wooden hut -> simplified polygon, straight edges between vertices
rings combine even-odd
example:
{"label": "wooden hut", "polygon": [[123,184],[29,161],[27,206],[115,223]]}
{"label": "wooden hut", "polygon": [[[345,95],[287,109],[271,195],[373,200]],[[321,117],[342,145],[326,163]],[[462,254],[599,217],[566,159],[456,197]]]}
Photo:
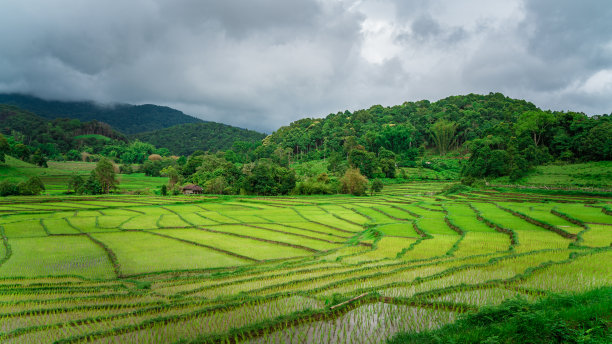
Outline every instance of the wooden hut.
{"label": "wooden hut", "polygon": [[203,193],[203,189],[200,186],[192,184],[188,184],[184,186],[183,186],[182,190],[183,194],[187,195],[190,194],[201,194]]}

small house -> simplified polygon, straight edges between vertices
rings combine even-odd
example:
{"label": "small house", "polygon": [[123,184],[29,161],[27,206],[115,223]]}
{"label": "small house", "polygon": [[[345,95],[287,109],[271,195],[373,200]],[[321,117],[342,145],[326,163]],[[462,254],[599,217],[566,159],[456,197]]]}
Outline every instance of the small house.
{"label": "small house", "polygon": [[188,184],[184,186],[183,186],[182,190],[184,195],[193,194],[201,194],[203,193],[203,189],[200,186],[192,184]]}

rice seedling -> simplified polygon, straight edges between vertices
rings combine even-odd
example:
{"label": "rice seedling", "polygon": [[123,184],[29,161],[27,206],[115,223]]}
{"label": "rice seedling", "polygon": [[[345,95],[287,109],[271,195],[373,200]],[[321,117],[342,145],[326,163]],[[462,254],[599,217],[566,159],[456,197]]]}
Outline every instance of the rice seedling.
{"label": "rice seedling", "polygon": [[365,198],[338,196],[288,197],[235,197],[220,200],[206,197],[78,196],[63,199],[24,197],[13,203],[0,201],[0,341],[9,343],[40,342],[78,343],[85,342],[107,343],[224,342],[269,343],[380,343],[399,331],[435,329],[454,320],[458,313],[498,304],[517,295],[532,302],[549,292],[582,291],[610,285],[611,221],[602,204],[588,207],[583,204],[594,201],[580,196],[527,194],[489,190],[444,196],[434,195],[445,183],[418,183],[386,186],[384,194]]}

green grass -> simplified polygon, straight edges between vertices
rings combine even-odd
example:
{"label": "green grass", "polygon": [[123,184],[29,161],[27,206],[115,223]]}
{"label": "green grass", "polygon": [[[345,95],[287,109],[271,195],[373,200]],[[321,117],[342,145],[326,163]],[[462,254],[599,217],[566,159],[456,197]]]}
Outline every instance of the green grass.
{"label": "green grass", "polygon": [[448,218],[449,216],[450,221],[463,230],[469,232],[477,232],[490,233],[494,232],[494,230],[481,221],[478,220],[476,215],[474,211],[466,204],[457,204],[449,204],[445,206],[449,213]]}
{"label": "green grass", "polygon": [[459,170],[456,169],[452,170],[445,170],[437,171],[432,169],[420,167],[416,167],[412,168],[403,167],[398,171],[397,176],[403,176],[402,172],[403,170],[406,177],[405,180],[409,181],[420,180],[457,180],[459,177]]}
{"label": "green grass", "polygon": [[581,245],[592,247],[604,247],[612,245],[612,229],[610,225],[596,224],[589,224],[589,230],[582,234],[583,241]]}
{"label": "green grass", "polygon": [[554,226],[567,232],[576,234],[583,230],[583,228],[551,213],[551,210],[555,209],[557,206],[549,204],[530,204],[526,205],[521,203],[517,204],[511,203],[513,204],[505,204],[504,206],[515,211],[547,224]]}
{"label": "green grass", "polygon": [[49,169],[59,171],[66,171],[70,173],[87,173],[96,168],[96,162],[68,161],[64,161],[60,162],[56,161],[48,161]]}
{"label": "green grass", "polygon": [[[0,342],[130,342],[157,343],[192,342],[299,343],[382,341],[400,331],[429,331],[454,321],[461,314],[495,305],[519,295],[533,302],[553,292],[586,291],[610,285],[612,219],[601,210],[611,199],[599,194],[596,198],[575,194],[544,194],[472,189],[445,197],[436,194],[450,183],[436,182],[387,185],[382,193],[373,197],[321,196],[280,197],[134,196],[129,195],[12,197],[0,200]],[[580,236],[573,241],[501,209],[497,205]],[[487,226],[488,220],[515,234],[519,243],[510,250],[510,236]],[[586,229],[552,213],[553,209],[586,224]],[[445,220],[460,228],[461,235],[453,230]]]}
{"label": "green grass", "polygon": [[[48,168],[44,168],[21,161],[10,156],[6,156],[6,163],[0,163],[0,180],[8,180],[14,182],[20,182],[32,176],[39,176],[45,185],[47,195],[55,195],[64,194],[67,190],[67,184],[71,176],[75,174],[86,176],[95,168],[96,162],[88,162],[66,161],[62,162],[52,161],[48,161]],[[152,177],[146,176],[142,173],[128,174],[130,175],[118,174],[119,186],[119,192],[125,193],[137,190],[147,190],[152,193],[155,190],[159,189],[161,185],[167,184],[168,179],[164,177]]]}
{"label": "green grass", "polygon": [[104,251],[87,238],[83,236],[75,236],[73,237],[51,237],[29,238],[18,238],[10,240],[12,255],[0,268],[0,275],[4,277],[27,277],[59,275],[76,275],[88,278],[114,278],[112,267]]}
{"label": "green grass", "polygon": [[135,173],[131,174],[122,174],[118,176],[120,190],[123,191],[145,190],[147,189],[151,192],[158,189],[163,185],[168,183],[168,178],[164,177],[155,177],[145,176],[144,173]]}
{"label": "green grass", "polygon": [[507,177],[498,178],[491,181],[492,184],[511,184],[541,186],[549,186],[565,188],[584,187],[590,187],[606,189],[610,190],[612,183],[612,161],[602,161],[600,162],[593,162],[576,164],[558,165],[548,165],[538,166],[524,177],[515,182],[510,182]]}
{"label": "green grass", "polygon": [[458,246],[458,249],[452,254],[456,257],[461,257],[473,255],[494,253],[508,250],[510,246],[510,238],[505,234],[495,232],[489,233],[486,232],[468,231],[463,239]]}
{"label": "green grass", "polygon": [[311,239],[278,231],[267,230],[263,228],[259,228],[235,225],[218,225],[220,226],[209,227],[213,230],[225,233],[229,233],[278,242],[293,245],[297,245],[321,251],[328,250],[336,247],[338,245]]}
{"label": "green grass", "polygon": [[46,235],[44,229],[38,220],[28,220],[26,221],[3,224],[4,230],[4,234],[9,238],[19,238],[38,237]]}
{"label": "green grass", "polygon": [[602,212],[600,208],[587,207],[582,204],[563,204],[555,206],[555,209],[564,214],[566,214],[581,221],[588,223],[612,223],[612,216],[606,214]]}
{"label": "green grass", "polygon": [[7,155],[5,158],[5,163],[0,163],[0,180],[7,180],[13,182],[19,182],[27,179],[32,176],[43,176],[49,174],[61,174],[60,170],[42,168],[35,165],[24,162],[20,160]]}
{"label": "green grass", "polygon": [[[80,232],[70,225],[65,218],[56,219],[55,217],[51,219],[44,219],[42,224],[47,230],[48,234],[77,234]],[[78,221],[77,218],[72,218],[71,221]]]}
{"label": "green grass", "polygon": [[176,229],[174,230],[165,230],[155,231],[163,234],[182,239],[208,245],[224,250],[244,256],[259,260],[288,258],[308,255],[310,252],[295,248],[276,245],[271,243],[263,242],[251,239],[229,236],[219,233],[215,233],[192,229]]}
{"label": "green grass", "polygon": [[312,160],[314,161],[293,163],[289,166],[295,170],[297,175],[317,176],[322,173],[329,173],[327,168],[328,164],[327,161],[321,160]]}
{"label": "green grass", "polygon": [[392,344],[409,343],[417,343],[421,344],[434,343],[571,343],[609,343],[612,338],[610,327],[612,320],[612,288],[608,287],[581,294],[555,295],[534,303],[531,303],[524,299],[512,299],[498,306],[484,308],[477,312],[461,318],[454,324],[445,326],[439,330],[398,334],[387,342]]}
{"label": "green grass", "polygon": [[413,227],[412,222],[403,222],[399,223],[392,223],[376,226],[376,230],[384,234],[389,236],[410,237],[416,238],[420,236],[415,232]]}
{"label": "green grass", "polygon": [[172,270],[203,269],[217,268],[227,266],[235,266],[244,265],[246,261],[202,247],[198,247],[190,244],[146,233],[133,232],[123,233],[96,233],[92,235],[109,247],[109,249],[116,253],[123,274],[139,274],[157,271]]}

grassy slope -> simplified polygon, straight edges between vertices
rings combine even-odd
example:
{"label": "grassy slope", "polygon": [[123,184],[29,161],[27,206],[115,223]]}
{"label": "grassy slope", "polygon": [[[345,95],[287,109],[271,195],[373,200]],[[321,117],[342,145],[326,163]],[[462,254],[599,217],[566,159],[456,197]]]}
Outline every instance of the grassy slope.
{"label": "grassy slope", "polygon": [[[95,168],[96,163],[92,162],[76,162],[72,161],[62,162],[56,162],[52,161],[48,162],[48,168],[42,168],[17,159],[10,156],[6,156],[6,163],[0,163],[0,180],[8,180],[12,182],[18,182],[23,181],[32,176],[40,176],[46,188],[45,194],[60,194],[65,192],[68,180],[74,174],[78,174],[86,176]],[[146,176],[142,173],[135,173],[128,175],[118,174],[119,185],[120,191],[126,191],[149,188],[150,190],[155,189],[162,185],[167,183],[167,178],[163,177],[150,177]]]}
{"label": "grassy slope", "polygon": [[[417,167],[402,167],[398,168],[395,180],[383,178],[387,183],[426,180],[454,180],[459,179],[459,174],[455,165],[455,170],[448,169],[437,171],[431,168]],[[292,163],[290,167],[293,168],[298,176],[316,176],[323,172],[331,174],[328,170],[328,162],[324,160],[312,160],[314,161]],[[452,164],[454,165],[458,164],[456,160],[450,159],[442,159],[445,161],[449,161],[448,165]],[[405,179],[401,180],[400,179],[403,170],[404,172]],[[441,159],[436,160],[441,161]]]}
{"label": "grassy slope", "polygon": [[407,343],[564,343],[610,343],[612,339],[612,287],[607,287],[581,294],[555,295],[535,303],[530,303],[523,299],[515,299],[507,301],[498,306],[482,308],[479,312],[468,315],[454,323],[433,331],[417,333],[400,333],[387,342],[392,344]]}
{"label": "grassy slope", "polygon": [[507,177],[498,178],[491,181],[491,184],[502,184],[500,185],[514,184],[530,186],[544,186],[565,188],[576,187],[585,187],[606,188],[608,189],[612,187],[612,161],[602,161],[600,162],[593,162],[577,164],[559,165],[547,165],[539,166],[522,178],[515,182],[511,183]]}

